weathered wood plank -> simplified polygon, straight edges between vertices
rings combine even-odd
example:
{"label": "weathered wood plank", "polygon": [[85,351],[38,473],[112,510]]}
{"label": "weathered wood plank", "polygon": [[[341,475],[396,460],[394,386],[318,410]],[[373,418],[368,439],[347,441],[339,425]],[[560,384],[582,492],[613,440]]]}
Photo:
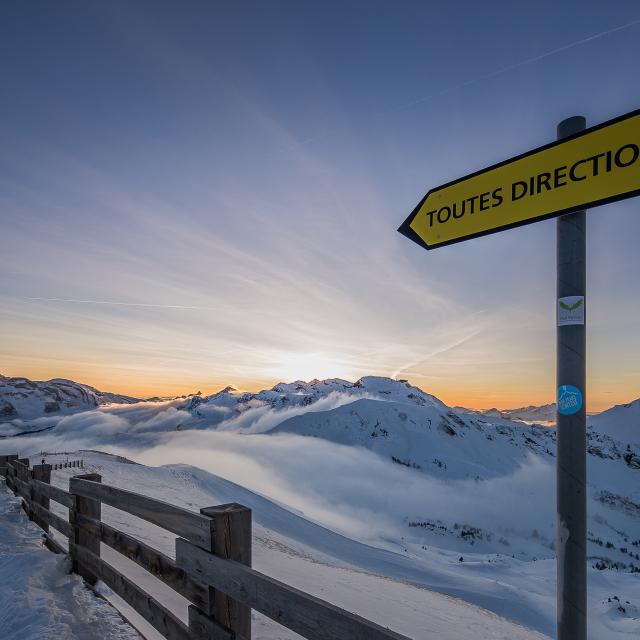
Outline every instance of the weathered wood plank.
{"label": "weathered wood plank", "polygon": [[[99,537],[82,529],[75,523],[78,513],[100,521],[101,517],[101,502],[93,498],[75,494],[73,482],[70,482],[70,492],[74,497],[74,507],[70,512],[70,520],[73,525],[73,540],[74,544],[85,548],[96,556],[100,558],[100,541]],[[91,585],[95,584],[97,577],[89,572],[83,566],[78,566],[76,557],[72,553],[73,563],[73,570],[78,573]],[[99,474],[87,474],[83,476],[81,481],[87,482],[89,481],[100,487],[101,477]]]}
{"label": "weathered wood plank", "polygon": [[9,488],[15,493],[15,489],[14,480],[16,473],[13,463],[15,460],[7,462],[6,473],[6,483]]}
{"label": "weathered wood plank", "polygon": [[[34,483],[37,481],[46,486],[50,483],[51,471],[51,466],[46,464],[41,464],[39,465],[34,465],[32,469],[32,478],[30,483],[31,497],[32,505],[36,504],[48,511],[50,506],[50,500],[48,496],[37,493],[34,488]],[[49,530],[49,524],[47,520],[41,519],[38,515],[34,515],[34,522],[46,532]]]}
{"label": "weathered wood plank", "polygon": [[16,476],[13,479],[13,487],[14,493],[23,497],[26,501],[30,502],[31,498],[30,488],[29,484],[28,484]]}
{"label": "weathered wood plank", "polygon": [[32,486],[35,492],[44,495],[51,499],[68,508],[72,508],[74,503],[72,495],[66,491],[55,486],[41,482],[39,480],[33,479]]}
{"label": "weathered wood plank", "polygon": [[18,478],[24,482],[28,481],[29,477],[29,458],[23,458],[15,461],[14,463],[14,467],[16,470],[16,474]]}
{"label": "weathered wood plank", "polygon": [[[25,499],[21,505],[31,520],[31,513],[29,508],[31,495],[29,485],[30,479],[29,458],[22,458],[14,462],[14,467],[16,472],[15,476],[14,491]],[[18,482],[24,483],[18,486]]]}
{"label": "weathered wood plank", "polygon": [[189,640],[188,629],[182,622],[156,600],[115,569],[85,548],[77,545],[73,545],[76,556],[79,562],[85,566],[88,571],[94,574],[130,605],[157,630],[169,640]]}
{"label": "weathered wood plank", "polygon": [[51,551],[57,554],[67,554],[66,550],[54,539],[52,538],[50,534],[44,534],[45,540],[45,546]]}
{"label": "weathered wood plank", "polygon": [[99,537],[101,541],[142,567],[207,613],[212,612],[213,598],[213,590],[194,579],[181,569],[176,566],[175,561],[162,553],[131,536],[114,528],[107,524],[77,513],[75,524]]}
{"label": "weathered wood plank", "polygon": [[286,627],[311,640],[331,640],[347,638],[351,640],[409,640],[403,636],[334,605],[264,575],[251,568],[232,560],[224,559],[200,549],[183,539],[178,539],[176,543],[177,565],[201,581],[244,603]]}
{"label": "weathered wood plank", "polygon": [[[213,530],[211,542],[213,553],[222,558],[228,558],[251,567],[252,547],[252,527],[251,510],[241,505],[234,503],[204,508],[199,512],[213,520]],[[212,589],[213,593],[212,599],[214,604],[212,616],[216,622],[239,636],[251,638],[251,608],[221,592]]]}
{"label": "weathered wood plank", "polygon": [[18,477],[17,464],[17,458],[8,463],[7,468],[7,481],[10,487],[15,494],[16,492],[16,486],[15,482]]}
{"label": "weathered wood plank", "polygon": [[68,522],[36,503],[32,501],[31,506],[32,511],[42,520],[48,523],[64,535],[68,537],[72,535],[73,531],[72,525]]}
{"label": "weathered wood plank", "polygon": [[[16,489],[20,486],[20,490],[16,492],[25,499],[22,505],[30,520],[32,517],[30,509],[31,494],[29,485],[30,479],[29,458],[23,458],[14,462],[14,467],[16,470],[16,480],[23,483],[23,485],[16,485]],[[25,486],[26,488],[26,494],[25,491]]]}
{"label": "weathered wood plank", "polygon": [[212,521],[202,515],[168,503],[132,492],[114,487],[84,480],[73,477],[70,481],[70,492],[76,495],[92,498],[136,516],[186,538],[195,544],[209,551],[211,550],[211,533]]}
{"label": "weathered wood plank", "polygon": [[8,465],[10,462],[18,459],[18,454],[11,454],[9,455],[4,455],[0,456],[0,475],[6,478],[8,473]]}
{"label": "weathered wood plank", "polygon": [[191,640],[247,640],[244,636],[240,636],[230,631],[219,624],[210,616],[205,615],[202,611],[192,604],[188,610],[188,621],[189,635]]}

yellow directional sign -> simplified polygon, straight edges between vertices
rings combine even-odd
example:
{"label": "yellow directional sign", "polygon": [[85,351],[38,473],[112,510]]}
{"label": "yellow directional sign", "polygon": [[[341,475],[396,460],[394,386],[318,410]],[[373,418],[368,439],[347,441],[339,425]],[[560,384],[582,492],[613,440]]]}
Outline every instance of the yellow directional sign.
{"label": "yellow directional sign", "polygon": [[427,249],[431,249],[583,209],[635,196],[640,194],[640,109],[628,114],[555,142],[430,190],[398,230]]}

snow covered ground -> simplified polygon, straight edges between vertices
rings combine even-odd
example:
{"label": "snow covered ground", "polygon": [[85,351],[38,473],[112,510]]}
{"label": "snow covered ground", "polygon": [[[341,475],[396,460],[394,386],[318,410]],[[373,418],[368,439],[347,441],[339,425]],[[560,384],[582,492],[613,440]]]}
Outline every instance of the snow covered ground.
{"label": "snow covered ground", "polygon": [[[258,569],[414,638],[438,637],[527,638],[555,636],[555,429],[452,409],[406,382],[367,377],[355,383],[338,380],[286,383],[253,395],[228,388],[212,396],[125,405],[113,404],[68,414],[12,419],[0,425],[1,453],[19,453],[40,461],[42,451],[67,451],[70,458],[84,457],[87,470],[102,473],[104,481],[194,509],[234,501],[253,508],[255,565]],[[637,444],[636,402],[589,420],[589,640],[636,638],[640,635],[640,448]],[[173,536],[105,506],[104,517],[173,555]],[[268,639],[296,637],[256,615],[256,637]],[[187,604],[168,590],[157,596],[184,619]],[[128,573],[142,570],[105,549],[104,556]],[[54,472],[53,481],[64,488],[73,469]],[[161,588],[154,578],[142,575],[154,590]],[[114,454],[79,452],[88,448]],[[45,455],[54,463],[62,456]],[[144,464],[126,464],[125,457]]]}

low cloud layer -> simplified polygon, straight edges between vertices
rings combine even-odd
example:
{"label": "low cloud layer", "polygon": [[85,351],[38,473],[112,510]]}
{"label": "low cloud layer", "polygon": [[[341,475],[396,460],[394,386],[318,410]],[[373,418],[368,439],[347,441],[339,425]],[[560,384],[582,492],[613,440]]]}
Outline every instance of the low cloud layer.
{"label": "low cloud layer", "polygon": [[[530,539],[534,530],[547,542],[553,539],[553,516],[555,475],[553,466],[532,456],[511,475],[483,481],[468,480],[446,481],[398,465],[361,447],[339,445],[323,439],[286,434],[271,435],[263,433],[287,418],[309,411],[309,407],[296,407],[280,411],[261,406],[221,423],[218,429],[188,429],[190,414],[177,408],[173,402],[108,408],[62,417],[55,429],[28,437],[8,438],[3,441],[3,451],[27,454],[84,449],[97,449],[125,456],[147,465],[182,464],[192,465],[228,479],[304,513],[309,518],[348,536],[377,544],[403,539],[417,543],[428,538],[425,528],[408,526],[409,522],[440,522],[452,529],[455,524],[468,525],[507,535],[512,539]],[[341,394],[332,394],[312,407],[316,410],[333,408],[354,399]]]}
{"label": "low cloud layer", "polygon": [[316,401],[311,405],[301,405],[275,410],[269,405],[262,405],[249,410],[237,416],[232,417],[220,423],[218,430],[223,431],[235,431],[250,434],[266,433],[286,420],[302,414],[323,411],[328,411],[364,398],[374,398],[369,394],[354,395],[336,392],[332,392]]}

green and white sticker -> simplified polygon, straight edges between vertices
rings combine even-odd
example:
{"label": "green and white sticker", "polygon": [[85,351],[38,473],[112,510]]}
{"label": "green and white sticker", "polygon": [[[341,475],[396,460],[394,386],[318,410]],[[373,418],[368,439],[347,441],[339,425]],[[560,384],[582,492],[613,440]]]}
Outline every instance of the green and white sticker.
{"label": "green and white sticker", "polygon": [[557,326],[578,325],[584,325],[585,321],[585,296],[568,296],[558,299],[557,312]]}

